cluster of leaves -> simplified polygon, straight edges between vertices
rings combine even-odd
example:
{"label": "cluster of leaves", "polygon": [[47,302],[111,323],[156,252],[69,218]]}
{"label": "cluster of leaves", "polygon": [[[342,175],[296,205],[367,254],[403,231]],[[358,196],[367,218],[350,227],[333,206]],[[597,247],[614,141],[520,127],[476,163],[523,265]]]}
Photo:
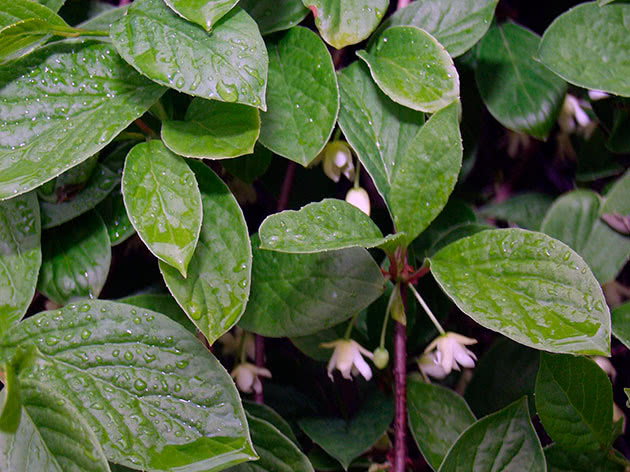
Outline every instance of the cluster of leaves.
{"label": "cluster of leaves", "polygon": [[[623,425],[613,422],[612,387],[605,373],[587,355],[610,356],[611,333],[630,348],[630,304],[622,305],[611,314],[601,287],[614,281],[630,257],[630,172],[620,176],[600,196],[588,183],[624,173],[618,154],[629,152],[629,4],[606,1],[584,3],[560,15],[541,37],[514,22],[493,23],[497,0],[418,0],[388,16],[389,0],[140,0],[115,8],[99,4],[99,12],[73,27],[59,13],[64,0],[0,0],[0,358],[4,386],[0,430],[0,470],[105,471],[127,468],[152,471],[231,470],[313,471],[365,466],[358,457],[381,440],[395,414],[390,396],[364,385],[361,405],[344,418],[303,415],[291,425],[269,407],[243,402],[229,374],[195,334],[210,345],[235,327],[272,338],[287,337],[310,358],[326,360],[318,344],[341,337],[348,319],[357,313],[356,335],[375,348],[393,284],[415,284],[442,316],[453,305],[478,324],[505,337],[482,359],[465,396],[410,375],[407,386],[409,425],[422,456],[433,470],[623,470],[629,463],[611,447]],[[553,198],[533,192],[474,210],[452,196],[457,183],[466,179],[479,133],[476,126],[481,103],[506,129],[542,140],[553,134],[569,85],[613,94],[592,106],[593,133],[573,136],[581,188]],[[268,216],[259,227],[248,229],[234,182],[251,183],[282,157],[307,168],[331,141],[344,136],[392,220],[380,226],[355,206],[333,197]],[[116,301],[98,300],[109,274],[113,249],[136,235],[156,258],[167,293],[142,293]],[[435,333],[413,306],[407,308],[408,353],[417,353]],[[360,43],[362,48],[337,72],[327,45],[338,50]],[[525,396],[535,393],[535,411],[553,444],[543,450]],[[493,398],[489,390],[522,360],[524,373]],[[50,310],[25,317],[36,291],[47,299]],[[432,276],[428,282],[410,276],[412,267]],[[509,229],[487,225],[482,217],[509,223]],[[298,26],[311,11],[315,27]],[[318,446],[306,456],[303,438]],[[464,86],[475,85],[469,104]]]}

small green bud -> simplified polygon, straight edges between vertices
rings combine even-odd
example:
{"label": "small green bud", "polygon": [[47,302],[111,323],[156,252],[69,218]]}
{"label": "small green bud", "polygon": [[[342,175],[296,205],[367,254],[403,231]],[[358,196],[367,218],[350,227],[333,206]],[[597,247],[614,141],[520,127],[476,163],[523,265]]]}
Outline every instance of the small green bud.
{"label": "small green bud", "polygon": [[374,350],[373,355],[373,362],[375,366],[379,369],[384,369],[388,365],[389,359],[389,353],[386,348],[379,347]]}
{"label": "small green bud", "polygon": [[391,309],[391,316],[393,320],[398,322],[406,326],[406,317],[404,307],[400,293],[400,290],[398,284],[394,289],[394,293],[392,294]]}

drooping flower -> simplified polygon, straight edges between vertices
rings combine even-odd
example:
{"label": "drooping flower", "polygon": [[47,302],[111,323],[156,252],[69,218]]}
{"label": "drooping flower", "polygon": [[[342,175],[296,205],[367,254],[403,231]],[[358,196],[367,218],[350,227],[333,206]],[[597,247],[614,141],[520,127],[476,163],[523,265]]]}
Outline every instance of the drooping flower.
{"label": "drooping flower", "polygon": [[464,346],[476,344],[477,340],[463,336],[453,332],[448,332],[439,336],[430,343],[425,350],[425,355],[434,351],[435,360],[441,367],[447,376],[453,370],[460,370],[460,366],[468,368],[473,368],[477,359],[474,353]]}
{"label": "drooping flower", "polygon": [[345,198],[346,201],[356,207],[369,216],[371,210],[370,199],[368,194],[365,189],[359,187],[357,188],[353,188],[349,190]]}
{"label": "drooping flower", "polygon": [[591,101],[596,101],[608,98],[610,95],[607,93],[600,90],[588,90],[588,95]]}
{"label": "drooping flower", "polygon": [[351,374],[356,376],[360,373],[368,382],[372,376],[372,370],[362,356],[364,355],[370,359],[373,359],[373,354],[355,341],[351,339],[340,339],[338,340],[321,344],[321,347],[334,349],[333,353],[329,361],[327,368],[328,376],[333,379],[332,373],[335,368],[339,370],[344,378],[351,380]]}
{"label": "drooping flower", "polygon": [[436,353],[434,350],[433,352],[422,354],[417,360],[418,366],[421,372],[426,379],[428,375],[429,376],[438,379],[444,379],[448,374],[437,360]]}
{"label": "drooping flower", "polygon": [[333,141],[327,144],[314,163],[316,163],[321,159],[324,172],[331,180],[337,183],[340,179],[341,173],[351,182],[354,178],[354,168],[351,149],[344,141]]}
{"label": "drooping flower", "polygon": [[588,115],[584,110],[579,100],[571,94],[567,94],[558,118],[558,123],[562,131],[569,134],[580,130],[586,134],[590,134],[589,131],[592,131],[592,121]]}
{"label": "drooping flower", "polygon": [[238,389],[245,393],[249,393],[254,392],[259,394],[262,390],[262,384],[260,378],[261,377],[271,378],[271,373],[268,369],[260,367],[250,363],[246,362],[238,365],[233,369],[230,375],[234,379]]}

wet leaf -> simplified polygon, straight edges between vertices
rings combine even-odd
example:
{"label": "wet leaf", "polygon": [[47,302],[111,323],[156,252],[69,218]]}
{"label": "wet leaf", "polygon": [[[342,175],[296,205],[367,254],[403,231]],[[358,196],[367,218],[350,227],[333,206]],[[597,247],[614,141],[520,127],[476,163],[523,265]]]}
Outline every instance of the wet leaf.
{"label": "wet leaf", "polygon": [[238,0],[165,0],[168,6],[181,16],[186,19],[203,27],[207,31],[211,31],[218,21],[238,3]]}
{"label": "wet leaf", "polygon": [[301,0],[241,0],[238,5],[249,13],[257,23],[262,35],[284,30],[295,26],[299,23],[306,17],[308,10],[304,5]]}

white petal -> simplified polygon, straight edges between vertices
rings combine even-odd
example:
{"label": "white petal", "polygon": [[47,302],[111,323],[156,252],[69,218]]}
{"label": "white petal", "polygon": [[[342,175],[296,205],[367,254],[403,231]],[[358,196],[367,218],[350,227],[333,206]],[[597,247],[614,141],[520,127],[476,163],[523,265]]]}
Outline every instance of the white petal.
{"label": "white petal", "polygon": [[365,379],[365,380],[369,381],[372,377],[372,372],[369,366],[358,352],[354,361],[354,365]]}
{"label": "white petal", "polygon": [[476,358],[472,352],[467,349],[461,347],[454,351],[454,357],[457,363],[464,367],[469,368],[474,367]]}
{"label": "white petal", "polygon": [[333,375],[332,373],[336,365],[337,355],[338,357],[337,350],[335,349],[328,363],[327,368],[327,372],[330,379],[333,380]]}

